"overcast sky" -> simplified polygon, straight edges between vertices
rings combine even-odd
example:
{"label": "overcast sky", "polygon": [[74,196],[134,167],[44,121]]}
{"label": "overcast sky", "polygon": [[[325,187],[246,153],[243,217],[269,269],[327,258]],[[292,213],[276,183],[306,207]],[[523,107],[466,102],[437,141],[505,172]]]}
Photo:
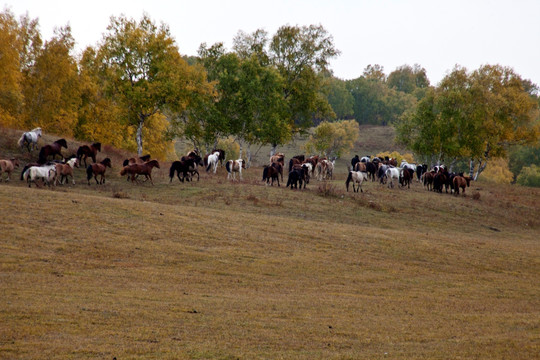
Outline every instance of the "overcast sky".
{"label": "overcast sky", "polygon": [[201,43],[213,44],[222,41],[229,50],[232,40],[239,30],[249,33],[262,28],[272,36],[281,25],[321,25],[333,36],[335,47],[341,51],[341,55],[330,62],[335,76],[345,79],[353,79],[360,76],[368,64],[382,64],[387,75],[403,64],[418,64],[425,68],[431,83],[435,86],[457,63],[471,71],[485,64],[498,64],[512,68],[524,78],[540,85],[540,0],[456,0],[448,1],[426,0],[297,0],[187,0],[168,1],[162,0],[95,0],[91,1],[69,0],[4,0],[4,8],[8,7],[18,16],[27,12],[31,18],[39,18],[41,32],[45,40],[51,39],[54,28],[70,24],[79,50],[98,43],[110,21],[110,17],[123,14],[138,21],[145,12],[157,23],[164,22],[169,26],[182,55],[195,55]]}

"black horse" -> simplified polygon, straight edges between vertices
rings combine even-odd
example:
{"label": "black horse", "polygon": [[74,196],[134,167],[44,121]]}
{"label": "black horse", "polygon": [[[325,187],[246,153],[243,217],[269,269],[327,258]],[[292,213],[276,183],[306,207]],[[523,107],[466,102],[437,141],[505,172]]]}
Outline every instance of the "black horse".
{"label": "black horse", "polygon": [[[190,181],[190,176],[187,174],[192,174],[192,171],[196,173],[199,180],[199,174],[196,168],[196,164],[195,159],[191,157],[188,157],[183,160],[178,161],[174,161],[171,165],[169,172],[170,181],[171,183],[173,179],[175,174],[181,182],[188,181]],[[182,173],[182,177],[180,177],[180,173]]]}
{"label": "black horse", "polygon": [[307,181],[306,180],[306,175],[308,171],[307,167],[304,165],[300,166],[295,166],[289,173],[288,179],[286,187],[291,187],[291,191],[293,188],[298,189],[302,189],[302,183],[303,185],[304,190],[305,189]]}
{"label": "black horse", "polygon": [[67,149],[67,143],[65,139],[59,139],[52,144],[48,144],[43,146],[40,151],[39,156],[38,163],[43,164],[47,162],[49,156],[53,155],[53,159],[54,161],[56,155],[58,155],[63,159],[62,153],[61,152],[61,148],[63,147]]}
{"label": "black horse", "polygon": [[[264,167],[263,172],[263,176],[262,181],[266,181],[267,186],[269,184],[271,179],[271,186],[273,186],[274,180],[277,180],[278,186],[280,186],[279,179],[280,172],[279,171],[277,167],[278,166],[273,166],[274,164],[270,165],[268,165]],[[282,166],[278,164],[280,167]]]}

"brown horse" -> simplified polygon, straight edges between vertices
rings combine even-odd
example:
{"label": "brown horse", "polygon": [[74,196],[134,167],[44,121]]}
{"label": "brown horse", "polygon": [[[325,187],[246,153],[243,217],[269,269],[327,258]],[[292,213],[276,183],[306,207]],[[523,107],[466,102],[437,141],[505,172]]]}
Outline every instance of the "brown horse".
{"label": "brown horse", "polygon": [[459,189],[461,186],[462,190],[463,195],[465,192],[465,187],[469,187],[471,179],[469,177],[465,176],[459,176],[459,175],[454,177],[453,181],[454,191],[455,196],[459,195]]}
{"label": "brown horse", "polygon": [[93,161],[93,163],[97,163],[96,162],[97,151],[101,151],[101,143],[97,142],[89,146],[87,145],[83,145],[78,148],[77,153],[77,158],[80,164],[84,159],[84,164],[85,168],[87,165],[86,160],[89,156]]}
{"label": "brown horse", "polygon": [[275,164],[265,166],[263,170],[263,176],[262,181],[266,181],[267,186],[270,182],[271,179],[271,184],[269,185],[273,186],[274,180],[277,180],[278,186],[280,186],[279,178],[280,172],[278,168],[278,167],[282,167],[277,163],[273,163]]}
{"label": "brown horse", "polygon": [[148,154],[143,156],[135,158],[130,158],[123,161],[123,166],[126,166],[136,164],[143,164],[148,161],[149,161],[151,157],[150,154]]}
{"label": "brown horse", "polygon": [[[89,165],[86,170],[87,174],[88,185],[90,185],[90,180],[93,176],[96,181],[97,184],[104,184],[105,182],[105,172],[107,167],[111,168],[111,161],[109,158],[105,158],[104,160],[99,163]],[[100,176],[100,180],[98,182],[97,176],[99,175]]]}
{"label": "brown horse", "polygon": [[75,167],[79,168],[79,160],[75,157],[70,159],[63,164],[59,163],[55,164],[56,168],[55,186],[57,185],[58,181],[58,176],[60,176],[60,184],[63,184],[65,178],[67,184],[70,175],[72,178],[72,184],[75,185],[75,182],[73,174],[73,168]]}
{"label": "brown horse", "polygon": [[3,179],[1,174],[6,172],[7,176],[6,182],[10,180],[10,178],[11,174],[15,167],[19,167],[19,162],[17,159],[13,158],[9,160],[0,160],[0,183]]}
{"label": "brown horse", "polygon": [[63,160],[63,156],[61,152],[61,148],[63,147],[67,149],[67,143],[65,139],[59,139],[52,144],[48,144],[43,146],[40,151],[38,163],[43,164],[47,162],[49,156],[53,155],[53,159],[54,161],[56,155],[59,155]]}
{"label": "brown horse", "polygon": [[157,160],[152,160],[142,164],[135,164],[126,166],[121,170],[120,174],[121,176],[126,175],[131,176],[131,180],[132,182],[136,181],[136,175],[145,175],[146,179],[145,180],[146,182],[149,178],[153,186],[154,184],[151,175],[152,169],[155,167],[160,168],[159,164]]}

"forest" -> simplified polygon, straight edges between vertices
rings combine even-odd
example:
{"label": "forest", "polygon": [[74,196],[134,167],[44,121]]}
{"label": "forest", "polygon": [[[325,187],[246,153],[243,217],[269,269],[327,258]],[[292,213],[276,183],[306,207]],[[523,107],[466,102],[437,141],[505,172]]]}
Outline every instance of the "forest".
{"label": "forest", "polygon": [[[19,17],[5,9],[0,15],[0,127],[28,130],[39,126],[46,132],[90,142],[97,141],[141,154],[147,152],[160,159],[175,158],[174,141],[181,138],[202,151],[215,147],[222,138],[239,144],[241,153],[250,156],[252,147],[271,145],[273,150],[289,142],[296,136],[323,133],[328,137],[328,131],[313,131],[314,127],[322,125],[328,130],[344,121],[396,127],[399,142],[412,151],[417,162],[463,164],[477,178],[489,162],[500,167],[507,181],[540,186],[539,106],[540,102],[538,86],[507,67],[489,64],[472,71],[458,65],[437,85],[430,84],[425,68],[418,64],[401,66],[386,75],[384,67],[376,64],[367,66],[359,78],[347,80],[334,77],[329,68],[331,60],[340,55],[331,35],[321,26],[281,26],[274,35],[260,29],[250,34],[239,31],[234,40],[232,49],[226,49],[223,43],[201,44],[197,56],[182,56],[166,24],[157,24],[145,14],[139,21],[122,16],[112,17],[101,42],[78,53],[69,25],[57,28],[52,39],[42,39],[38,20],[25,15]],[[322,148],[320,139],[314,138],[309,147],[327,155],[334,150]],[[330,132],[334,138],[352,133],[342,130]],[[340,143],[339,139],[332,139],[326,143]]]}

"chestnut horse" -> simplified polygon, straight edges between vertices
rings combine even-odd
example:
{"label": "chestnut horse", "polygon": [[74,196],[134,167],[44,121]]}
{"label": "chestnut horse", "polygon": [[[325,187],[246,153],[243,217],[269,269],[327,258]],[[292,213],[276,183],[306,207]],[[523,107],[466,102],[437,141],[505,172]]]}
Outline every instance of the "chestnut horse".
{"label": "chestnut horse", "polygon": [[6,182],[10,180],[10,178],[11,174],[15,167],[19,167],[19,162],[17,159],[13,158],[14,159],[6,160],[0,160],[0,183],[3,179],[1,174],[6,172],[7,176]]}
{"label": "chestnut horse", "polygon": [[[111,161],[109,158],[105,158],[104,160],[99,163],[89,165],[86,170],[87,174],[88,185],[90,185],[90,180],[93,176],[96,181],[97,184],[104,184],[105,182],[105,172],[107,167],[111,168]],[[99,175],[100,176],[100,180],[98,182],[97,176]]]}
{"label": "chestnut horse", "polygon": [[132,182],[136,181],[136,175],[145,175],[146,178],[145,181],[150,180],[152,185],[154,185],[151,175],[152,169],[155,167],[160,168],[158,160],[152,160],[142,164],[135,164],[126,166],[121,170],[120,175],[126,175],[131,176],[131,180]]}
{"label": "chestnut horse", "polygon": [[454,177],[453,181],[454,189],[454,193],[456,196],[459,195],[459,189],[461,186],[462,190],[463,195],[465,192],[465,187],[469,187],[471,179],[469,177],[465,176],[459,176],[459,175]]}
{"label": "chestnut horse", "polygon": [[55,179],[55,186],[57,185],[58,181],[58,176],[61,176],[60,180],[60,184],[63,184],[64,178],[65,178],[67,184],[69,178],[67,177],[71,176],[72,178],[72,184],[75,185],[75,182],[73,174],[73,168],[75,167],[79,168],[79,161],[76,157],[70,159],[64,164],[58,163],[54,166],[56,166],[56,171],[57,175]]}
{"label": "chestnut horse", "polygon": [[87,145],[83,145],[78,148],[77,153],[77,158],[80,164],[84,159],[84,164],[85,168],[87,166],[86,159],[90,156],[93,161],[93,163],[97,163],[96,162],[97,151],[101,151],[101,143],[97,142],[89,146]]}
{"label": "chestnut horse", "polygon": [[59,139],[52,144],[48,144],[43,146],[40,151],[38,163],[43,164],[47,162],[48,157],[52,155],[54,160],[56,155],[58,155],[62,158],[64,157],[63,156],[61,152],[61,148],[63,147],[67,149],[67,143],[65,139]]}

